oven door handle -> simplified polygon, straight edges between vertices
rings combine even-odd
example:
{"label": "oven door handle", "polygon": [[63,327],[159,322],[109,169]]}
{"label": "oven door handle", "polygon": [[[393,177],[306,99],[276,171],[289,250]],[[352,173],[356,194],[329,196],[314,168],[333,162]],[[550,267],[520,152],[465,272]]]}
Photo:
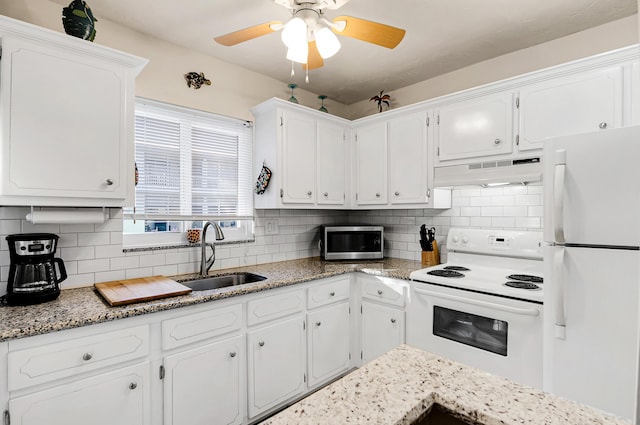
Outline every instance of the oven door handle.
{"label": "oven door handle", "polygon": [[535,316],[539,316],[541,312],[537,309],[529,309],[513,307],[489,302],[482,301],[451,295],[442,294],[434,292],[419,289],[415,289],[416,293],[434,297],[468,304],[497,310],[520,315]]}

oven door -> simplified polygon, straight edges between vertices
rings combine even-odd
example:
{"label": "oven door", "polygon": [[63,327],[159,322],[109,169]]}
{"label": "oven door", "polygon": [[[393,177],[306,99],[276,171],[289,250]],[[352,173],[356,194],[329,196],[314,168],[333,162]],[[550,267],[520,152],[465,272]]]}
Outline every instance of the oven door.
{"label": "oven door", "polygon": [[408,344],[459,362],[538,388],[542,387],[542,305],[417,282],[412,282],[409,303],[407,311],[406,338]]}

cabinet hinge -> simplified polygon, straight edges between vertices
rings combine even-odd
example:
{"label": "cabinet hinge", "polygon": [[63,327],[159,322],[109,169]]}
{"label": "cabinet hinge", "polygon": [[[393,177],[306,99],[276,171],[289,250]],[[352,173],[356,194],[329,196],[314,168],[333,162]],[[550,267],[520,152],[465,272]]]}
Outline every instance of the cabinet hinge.
{"label": "cabinet hinge", "polygon": [[516,97],[516,108],[519,108],[519,97]]}
{"label": "cabinet hinge", "polygon": [[361,353],[361,361],[363,358],[363,352],[362,349],[360,355]]}
{"label": "cabinet hinge", "polygon": [[306,324],[304,320],[303,321],[303,330],[306,330]]}
{"label": "cabinet hinge", "polygon": [[360,311],[361,309],[361,314],[363,314],[363,309],[361,305]]}
{"label": "cabinet hinge", "polygon": [[351,353],[349,353],[349,360],[351,360]]}
{"label": "cabinet hinge", "polygon": [[4,411],[3,420],[3,425],[10,425],[10,414],[8,410],[6,410]]}
{"label": "cabinet hinge", "polygon": [[358,139],[358,136],[356,132],[355,136],[355,140],[357,143]]}
{"label": "cabinet hinge", "polygon": [[438,145],[437,150],[437,155],[439,158],[440,154],[440,149]]}
{"label": "cabinet hinge", "polygon": [[438,113],[437,118],[437,123],[439,126],[440,122],[440,118]]}
{"label": "cabinet hinge", "polygon": [[351,314],[351,308],[349,305],[348,313]]}
{"label": "cabinet hinge", "polygon": [[343,200],[346,200],[346,193],[343,192]]}
{"label": "cabinet hinge", "polygon": [[160,365],[159,370],[159,379],[162,380],[165,378],[165,367],[162,365]]}
{"label": "cabinet hinge", "polygon": [[519,146],[519,135],[516,135],[516,145]]}
{"label": "cabinet hinge", "polygon": [[430,124],[430,120],[428,116],[426,119],[426,126],[428,127]]}
{"label": "cabinet hinge", "polygon": [[281,187],[280,192],[280,197],[283,198],[283,190]]}
{"label": "cabinet hinge", "polygon": [[358,193],[356,193],[355,196],[356,202],[358,199]]}
{"label": "cabinet hinge", "polygon": [[306,372],[303,376],[303,379],[306,384],[307,381]]}
{"label": "cabinet hinge", "polygon": [[280,126],[283,126],[283,118],[281,115],[280,120]]}

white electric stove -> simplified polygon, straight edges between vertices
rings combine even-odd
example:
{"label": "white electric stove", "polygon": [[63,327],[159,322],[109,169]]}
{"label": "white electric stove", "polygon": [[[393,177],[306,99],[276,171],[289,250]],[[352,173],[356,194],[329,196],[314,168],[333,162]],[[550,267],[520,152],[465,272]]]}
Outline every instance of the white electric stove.
{"label": "white electric stove", "polygon": [[411,272],[412,283],[407,318],[407,343],[514,380],[540,388],[542,377],[542,307],[544,291],[542,253],[542,232],[451,228],[447,240],[447,263]]}

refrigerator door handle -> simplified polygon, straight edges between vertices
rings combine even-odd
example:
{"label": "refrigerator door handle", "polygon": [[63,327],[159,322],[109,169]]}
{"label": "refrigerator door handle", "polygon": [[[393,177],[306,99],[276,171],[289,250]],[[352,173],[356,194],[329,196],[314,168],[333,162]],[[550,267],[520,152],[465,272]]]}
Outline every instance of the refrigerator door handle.
{"label": "refrigerator door handle", "polygon": [[564,228],[564,193],[566,166],[566,150],[562,149],[555,151],[554,166],[553,195],[553,224],[555,243],[565,243]]}
{"label": "refrigerator door handle", "polygon": [[564,340],[566,337],[566,326],[565,303],[565,292],[563,275],[563,271],[565,251],[565,247],[557,247],[554,253],[553,265],[554,299],[555,320],[554,333],[556,339]]}

